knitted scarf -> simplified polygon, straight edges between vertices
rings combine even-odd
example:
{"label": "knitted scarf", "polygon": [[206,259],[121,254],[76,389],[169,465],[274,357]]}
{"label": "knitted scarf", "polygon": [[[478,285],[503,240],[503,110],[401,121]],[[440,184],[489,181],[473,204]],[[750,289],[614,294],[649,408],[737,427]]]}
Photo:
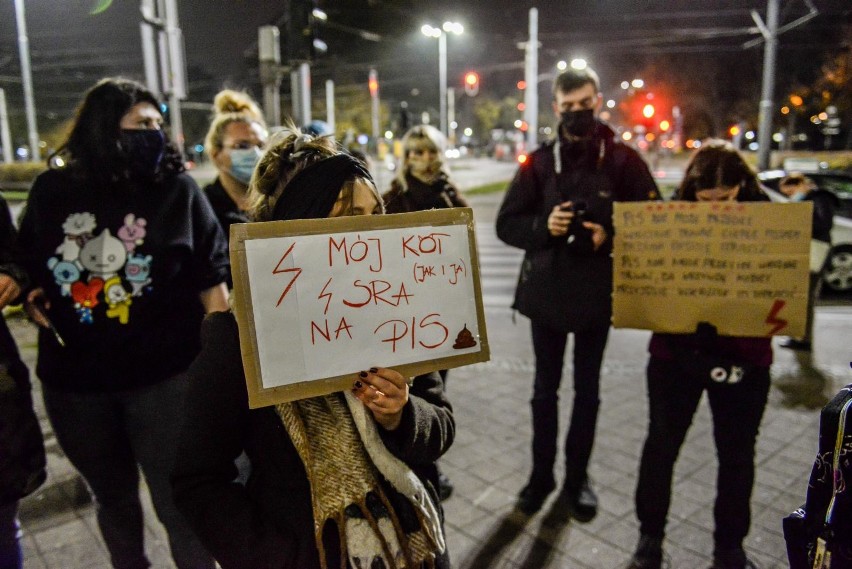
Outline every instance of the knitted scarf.
{"label": "knitted scarf", "polygon": [[[434,567],[436,556],[446,549],[438,512],[426,489],[410,468],[388,451],[381,441],[376,425],[361,402],[348,392],[318,397],[277,405],[276,409],[302,460],[310,483],[316,542],[322,568],[329,569],[323,538],[327,522],[333,521],[338,533],[341,555],[341,569],[345,569],[347,558],[352,567],[374,567],[373,563],[380,558],[388,569],[417,569],[423,567]],[[381,484],[382,479],[407,502],[395,508]]]}

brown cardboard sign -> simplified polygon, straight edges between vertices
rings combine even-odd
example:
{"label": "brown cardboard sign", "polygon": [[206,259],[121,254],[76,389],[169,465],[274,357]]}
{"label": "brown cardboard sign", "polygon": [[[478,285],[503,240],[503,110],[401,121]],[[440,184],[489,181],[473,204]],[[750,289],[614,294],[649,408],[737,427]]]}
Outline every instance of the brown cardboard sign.
{"label": "brown cardboard sign", "polygon": [[240,224],[231,225],[230,250],[234,286],[233,299],[251,408],[331,393],[352,387],[358,372],[374,366],[393,368],[407,377],[488,360],[490,355],[485,324],[472,210],[466,207],[413,213]]}
{"label": "brown cardboard sign", "polygon": [[721,335],[755,337],[781,335],[801,336],[804,332],[808,291],[812,203],[673,202],[616,203],[614,210],[615,239],[614,244],[613,322],[615,327],[635,328],[674,333],[694,333],[699,322],[715,325]]}

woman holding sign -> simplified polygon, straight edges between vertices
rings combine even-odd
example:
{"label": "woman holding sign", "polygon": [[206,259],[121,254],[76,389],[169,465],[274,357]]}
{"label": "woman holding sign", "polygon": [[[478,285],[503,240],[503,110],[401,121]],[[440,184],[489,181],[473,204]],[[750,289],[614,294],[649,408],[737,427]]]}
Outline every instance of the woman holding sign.
{"label": "woman holding sign", "polygon": [[[770,385],[769,367],[772,361],[770,337],[720,337],[711,323],[701,323],[694,334],[653,334],[649,347],[650,359],[646,370],[650,413],[649,431],[643,448],[636,494],[636,510],[640,525],[640,540],[629,567],[633,569],[660,568],[663,563],[663,545],[675,462],[703,393],[707,392],[714,423],[714,436],[719,464],[715,507],[714,558],[712,569],[745,569],[754,567],[745,554],[742,543],[750,527],[750,499],[754,477],[755,444]],[[686,201],[768,201],[754,174],[737,151],[726,141],[708,141],[693,155],[674,199]]]}
{"label": "woman holding sign", "polygon": [[[182,437],[182,451],[172,478],[178,506],[223,568],[295,568],[352,567],[450,567],[443,536],[443,515],[438,502],[436,461],[449,447],[455,434],[452,410],[437,372],[417,377],[411,385],[395,370],[377,367],[353,375],[351,391],[249,410],[236,318],[230,312],[207,318],[202,331],[203,349],[190,371],[194,384]],[[384,210],[370,175],[360,161],[338,150],[333,141],[285,131],[273,142],[258,165],[252,182],[253,216],[258,221],[304,219],[377,214]],[[251,461],[251,474],[244,485],[235,480],[237,473],[233,460],[244,451]]]}

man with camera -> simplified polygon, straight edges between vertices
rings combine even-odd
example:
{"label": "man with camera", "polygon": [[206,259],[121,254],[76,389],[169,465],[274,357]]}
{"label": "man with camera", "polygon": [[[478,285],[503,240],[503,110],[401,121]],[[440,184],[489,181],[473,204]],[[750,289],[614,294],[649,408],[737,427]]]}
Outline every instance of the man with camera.
{"label": "man with camera", "polygon": [[553,109],[559,120],[556,139],[546,142],[529,155],[509,186],[496,221],[497,234],[505,243],[526,250],[513,307],[530,318],[536,366],[532,400],[533,439],[532,444],[533,466],[529,481],[519,494],[518,508],[529,516],[539,510],[556,485],[554,474],[558,426],[558,395],[568,334],[574,334],[573,372],[575,397],[565,446],[566,473],[558,501],[576,521],[587,522],[597,515],[597,498],[590,485],[587,473],[598,413],[600,370],[611,321],[613,201],[659,200],[656,186],[647,166],[635,150],[614,139],[614,131],[596,117],[603,103],[596,72],[589,68],[563,72],[555,79]]}

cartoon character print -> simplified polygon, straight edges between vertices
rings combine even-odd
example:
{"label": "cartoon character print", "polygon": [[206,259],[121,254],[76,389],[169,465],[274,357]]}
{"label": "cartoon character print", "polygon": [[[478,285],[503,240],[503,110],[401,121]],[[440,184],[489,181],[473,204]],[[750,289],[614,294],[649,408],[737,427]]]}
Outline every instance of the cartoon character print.
{"label": "cartoon character print", "polygon": [[147,285],[151,283],[152,279],[150,277],[152,259],[152,255],[145,255],[131,254],[128,258],[124,268],[126,280],[131,284],[132,290],[132,296],[140,296]]}
{"label": "cartoon character print", "polygon": [[129,312],[132,299],[128,293],[119,277],[115,276],[104,282],[104,295],[108,308],[105,315],[110,318],[117,318],[121,324],[127,324],[129,320]]}
{"label": "cartoon character print", "polygon": [[79,256],[80,250],[87,241],[91,238],[96,226],[96,220],[93,214],[86,212],[69,214],[62,226],[65,236],[63,243],[59,245],[56,250],[56,254],[61,255],[63,261],[77,262]]}
{"label": "cartoon character print", "polygon": [[128,254],[132,254],[137,246],[141,246],[144,242],[144,238],[146,234],[146,229],[147,221],[141,218],[137,219],[134,214],[130,213],[124,217],[124,225],[118,230],[117,235],[123,242]]}
{"label": "cartoon character print", "polygon": [[63,296],[71,296],[71,284],[81,279],[81,272],[77,263],[66,260],[61,260],[55,257],[51,257],[48,261],[48,268],[52,271],[56,284],[60,286],[61,292]]}
{"label": "cartoon character print", "polygon": [[128,324],[133,297],[139,297],[150,287],[153,256],[136,253],[136,249],[145,242],[147,221],[131,213],[126,214],[114,237],[109,228],[104,228],[98,234],[95,215],[87,212],[69,214],[63,225],[64,239],[55,251],[57,256],[48,258],[47,265],[62,295],[72,299],[80,323],[93,324],[95,317],[94,309],[103,301],[107,305],[106,316],[122,324]]}
{"label": "cartoon character print", "polygon": [[107,280],[115,275],[124,265],[127,258],[127,252],[122,241],[111,235],[109,229],[104,229],[98,236],[87,241],[80,251],[80,263],[89,273],[89,280],[96,278]]}
{"label": "cartoon character print", "polygon": [[87,284],[81,281],[74,282],[71,286],[71,295],[75,302],[75,308],[82,324],[92,324],[93,320],[92,309],[99,304],[98,295],[103,289],[104,283],[103,279],[97,277],[90,279]]}

